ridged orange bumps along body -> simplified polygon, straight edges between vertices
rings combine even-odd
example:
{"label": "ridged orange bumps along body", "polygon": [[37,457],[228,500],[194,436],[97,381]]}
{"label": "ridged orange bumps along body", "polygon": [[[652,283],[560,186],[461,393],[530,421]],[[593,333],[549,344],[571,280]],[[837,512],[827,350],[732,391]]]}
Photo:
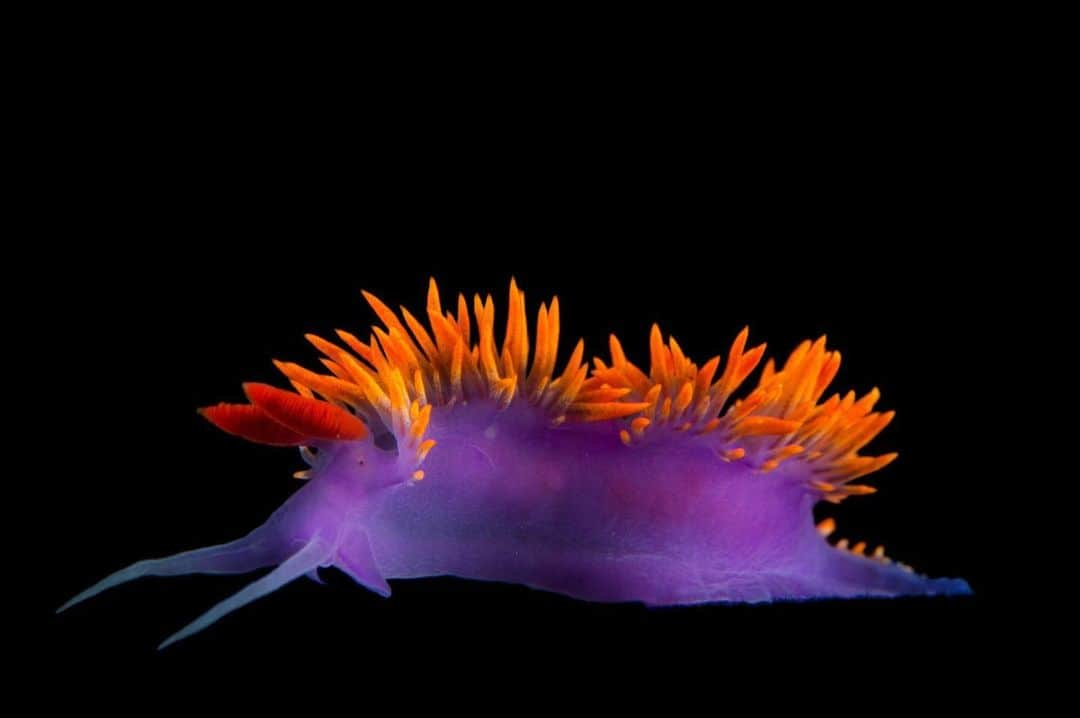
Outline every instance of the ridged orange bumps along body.
{"label": "ridged orange bumps along body", "polygon": [[275,564],[277,568],[173,636],[166,644],[202,629],[230,611],[318,567],[335,566],[373,590],[389,596],[389,579],[446,574],[524,584],[589,600],[663,604],[970,592],[960,579],[927,579],[860,543],[826,543],[835,523],[812,524],[812,506],[875,491],[858,480],[893,461],[895,453],[866,457],[859,452],[893,419],[893,412],[874,412],[879,392],[824,396],[840,365],[840,353],[826,349],[825,338],[801,343],[780,367],[767,359],[756,388],[739,391],[764,358],[765,344],[748,348],[748,330],[741,331],[727,353],[697,365],[654,325],[647,373],[630,361],[613,335],[608,358],[586,363],[581,340],[559,372],[560,306],[557,298],[540,305],[530,332],[524,294],[511,282],[506,327],[498,343],[494,299],[458,297],[455,311],[446,311],[432,279],[424,323],[403,307],[399,313],[365,293],[380,322],[367,341],[340,330],[337,343],[309,335],[326,371],[315,372],[293,363],[275,362],[294,391],[247,383],[248,404],[223,404],[202,410],[204,417],[228,432],[259,443],[299,447],[310,468],[297,475],[309,483],[253,533],[235,542],[128,567],[74,598],[71,604],[141,575],[238,572]]}

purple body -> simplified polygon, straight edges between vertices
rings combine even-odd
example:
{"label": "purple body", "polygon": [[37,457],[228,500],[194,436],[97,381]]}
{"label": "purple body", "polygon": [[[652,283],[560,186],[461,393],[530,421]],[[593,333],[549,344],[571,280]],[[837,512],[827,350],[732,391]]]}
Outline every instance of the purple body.
{"label": "purple body", "polygon": [[311,481],[251,535],[232,543],[131,566],[75,597],[66,607],[117,584],[146,575],[241,572],[275,564],[277,568],[170,638],[163,646],[199,631],[225,614],[321,566],[335,566],[372,590],[389,595],[387,580],[442,575],[518,583],[593,601],[639,601],[652,605],[840,597],[970,593],[968,585],[961,579],[927,579],[891,563],[831,547],[814,526],[811,507],[821,497],[807,488],[806,464],[790,461],[766,476],[742,461],[728,462],[719,457],[707,438],[670,431],[630,448],[621,444],[615,422],[550,426],[550,418],[540,409],[520,401],[501,411],[489,400],[434,411],[427,434],[439,442],[425,463],[425,479],[416,482],[392,450],[377,449],[373,440],[324,444],[314,459]]}

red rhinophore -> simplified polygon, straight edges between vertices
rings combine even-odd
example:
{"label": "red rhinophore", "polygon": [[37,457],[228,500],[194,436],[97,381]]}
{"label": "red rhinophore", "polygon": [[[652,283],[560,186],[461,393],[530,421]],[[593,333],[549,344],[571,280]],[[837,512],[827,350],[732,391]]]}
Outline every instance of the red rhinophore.
{"label": "red rhinophore", "polygon": [[361,440],[368,436],[367,428],[359,418],[345,410],[326,402],[302,396],[261,383],[248,383],[243,385],[244,392],[252,404],[281,425],[302,436],[311,439],[338,440]]}
{"label": "red rhinophore", "polygon": [[215,406],[200,409],[199,413],[217,427],[226,432],[256,443],[278,446],[298,446],[305,443],[305,437],[291,430],[277,422],[257,406],[221,403]]}

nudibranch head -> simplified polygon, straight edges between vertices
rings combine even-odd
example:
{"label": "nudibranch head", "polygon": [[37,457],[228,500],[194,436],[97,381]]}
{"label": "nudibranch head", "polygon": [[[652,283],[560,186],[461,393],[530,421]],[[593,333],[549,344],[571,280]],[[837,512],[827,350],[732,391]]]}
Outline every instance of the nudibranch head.
{"label": "nudibranch head", "polygon": [[430,281],[424,324],[404,307],[398,314],[374,296],[363,293],[382,324],[373,328],[367,341],[340,329],[336,342],[308,334],[326,371],[317,373],[294,363],[274,362],[295,391],[258,384],[243,385],[248,404],[221,404],[201,411],[208,420],[227,432],[258,443],[299,447],[310,468],[296,475],[310,482],[255,532],[237,542],[127,568],[73,599],[72,604],[137,576],[200,572],[237,572],[275,563],[279,568],[170,639],[188,636],[240,605],[320,566],[336,566],[373,591],[389,594],[387,579],[444,574],[517,582],[592,600],[636,600],[654,604],[970,592],[961,579],[926,579],[861,542],[825,542],[836,526],[831,518],[814,526],[811,507],[876,491],[861,480],[895,460],[898,454],[864,455],[861,451],[894,419],[893,411],[874,411],[880,392],[825,395],[841,364],[840,353],[827,348],[825,337],[801,343],[780,366],[768,358],[755,388],[739,391],[765,357],[766,345],[748,346],[748,329],[741,330],[726,354],[697,365],[654,324],[650,335],[648,372],[631,363],[614,334],[609,341],[610,357],[588,363],[580,340],[559,372],[560,300],[541,304],[530,333],[524,293],[511,281],[505,331],[497,343],[494,299],[458,295],[455,310],[444,309],[435,280]]}

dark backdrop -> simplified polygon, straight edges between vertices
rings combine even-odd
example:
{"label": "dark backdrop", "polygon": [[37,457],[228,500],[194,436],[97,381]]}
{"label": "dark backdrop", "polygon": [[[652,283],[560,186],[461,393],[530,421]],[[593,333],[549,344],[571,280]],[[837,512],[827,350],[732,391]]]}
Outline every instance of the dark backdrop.
{"label": "dark backdrop", "polygon": [[[127,563],[235,538],[256,526],[296,488],[294,452],[251,445],[217,432],[195,414],[196,407],[241,398],[241,381],[278,381],[271,358],[314,362],[304,332],[362,331],[375,319],[359,295],[364,287],[393,305],[422,307],[428,276],[437,276],[444,293],[492,291],[502,312],[511,275],[527,292],[530,309],[557,292],[563,306],[563,346],[582,335],[590,355],[607,356],[606,334],[616,331],[635,362],[647,364],[647,330],[655,320],[698,361],[725,350],[743,324],[782,357],[800,340],[826,333],[845,361],[834,386],[864,392],[877,385],[898,418],[871,447],[901,458],[871,480],[880,492],[833,509],[845,536],[885,545],[891,555],[929,574],[967,578],[975,597],[653,609],[584,603],[519,587],[443,578],[393,583],[394,597],[383,601],[329,570],[323,587],[302,579],[158,656],[156,643],[251,580],[251,576],[146,579],[103,595],[47,623],[46,650],[55,669],[133,660],[154,668],[238,666],[266,657],[288,666],[331,660],[369,675],[532,666],[578,674],[617,665],[718,672],[725,663],[802,664],[809,673],[904,664],[924,679],[946,674],[1001,640],[991,546],[999,519],[987,504],[1007,480],[987,468],[994,452],[1010,451],[993,410],[1006,400],[1009,358],[1019,350],[1001,324],[1001,307],[1014,301],[992,242],[983,241],[1000,208],[986,193],[984,139],[959,100],[934,87],[903,102],[865,81],[857,93],[821,91],[718,108],[689,92],[649,108],[582,95],[556,110],[509,91],[498,112],[469,111],[469,101],[399,112],[391,102],[375,108],[317,85],[300,104],[269,83],[255,87],[221,78],[184,102],[154,91],[111,98],[131,110],[56,137],[71,195],[40,217],[41,241],[56,261],[47,284],[64,310],[47,324],[61,348],[47,352],[78,435],[55,448],[63,472],[51,481],[57,550],[46,566],[49,608]],[[108,93],[86,107],[109,108]]]}

